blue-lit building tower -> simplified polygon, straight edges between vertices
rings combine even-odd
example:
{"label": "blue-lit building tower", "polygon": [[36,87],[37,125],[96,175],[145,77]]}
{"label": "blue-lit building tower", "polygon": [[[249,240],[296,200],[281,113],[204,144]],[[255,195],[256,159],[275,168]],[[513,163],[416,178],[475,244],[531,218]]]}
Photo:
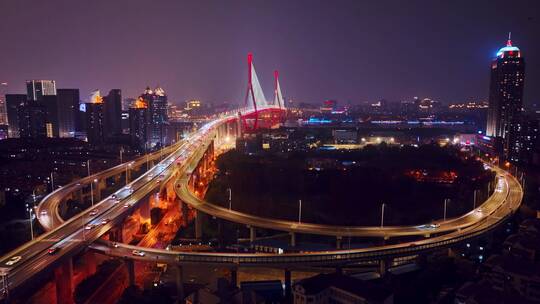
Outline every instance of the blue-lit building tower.
{"label": "blue-lit building tower", "polygon": [[525,61],[519,48],[513,45],[509,36],[506,46],[499,50],[491,65],[491,73],[488,114],[486,135],[498,143],[499,149],[499,157],[503,160],[518,163],[519,161],[521,147],[519,137],[522,127],[522,122],[521,117],[522,113],[524,81],[525,75]]}

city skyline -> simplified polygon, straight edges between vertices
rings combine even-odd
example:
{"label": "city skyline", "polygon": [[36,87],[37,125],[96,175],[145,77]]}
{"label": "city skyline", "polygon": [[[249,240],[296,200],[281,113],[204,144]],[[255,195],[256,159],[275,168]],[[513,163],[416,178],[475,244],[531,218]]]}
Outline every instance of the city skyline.
{"label": "city skyline", "polygon": [[[152,11],[162,15],[155,20],[145,15],[149,3],[142,1],[131,1],[128,6],[124,3],[67,4],[60,1],[44,4],[34,3],[21,10],[24,2],[0,4],[1,20],[0,34],[6,46],[0,63],[4,68],[0,73],[1,80],[9,83],[9,93],[24,93],[24,81],[30,79],[55,79],[61,88],[80,88],[82,97],[97,88],[103,91],[120,87],[126,97],[136,97],[146,85],[164,87],[173,103],[178,104],[191,98],[216,103],[242,103],[245,88],[240,78],[248,79],[241,63],[247,52],[253,52],[264,91],[271,92],[273,69],[279,70],[287,86],[283,88],[287,99],[309,102],[331,99],[355,103],[383,98],[397,100],[415,96],[429,97],[446,103],[470,99],[488,99],[489,65],[497,50],[504,45],[508,31],[513,33],[513,40],[528,58],[528,82],[535,83],[540,78],[539,59],[526,55],[539,53],[538,30],[538,17],[531,13],[538,4],[533,1],[520,1],[508,7],[503,1],[446,4],[411,3],[409,12],[398,11],[393,4],[354,4],[337,7],[321,2],[309,5],[303,2],[288,3],[280,2],[252,4],[237,2],[222,7],[213,5],[209,10],[204,3],[186,4],[167,2],[152,5]],[[538,103],[540,92],[535,86],[525,85],[524,105]],[[24,55],[28,60],[13,62],[7,58]],[[17,25],[20,18],[31,21],[24,26]],[[53,4],[62,5],[62,11],[54,10]],[[270,18],[266,12],[279,13]],[[44,14],[52,18],[37,18]],[[235,22],[220,22],[230,18]],[[20,40],[21,34],[29,39]],[[244,22],[253,25],[246,28]],[[23,47],[31,42],[32,47]]]}

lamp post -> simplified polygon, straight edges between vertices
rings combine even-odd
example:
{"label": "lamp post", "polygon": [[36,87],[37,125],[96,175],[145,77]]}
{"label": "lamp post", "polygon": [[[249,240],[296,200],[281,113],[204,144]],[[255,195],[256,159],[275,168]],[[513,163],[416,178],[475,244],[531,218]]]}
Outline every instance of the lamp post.
{"label": "lamp post", "polygon": [[444,211],[443,220],[446,221],[447,211],[447,201],[450,199],[445,199],[444,202]]}
{"label": "lamp post", "polygon": [[93,207],[94,203],[94,199],[93,188],[93,184],[99,180],[95,179],[94,180],[90,182],[91,190],[91,204]]}
{"label": "lamp post", "polygon": [[228,198],[229,206],[229,210],[232,210],[232,191],[230,187],[228,189],[227,187],[228,193]]}
{"label": "lamp post", "polygon": [[120,165],[123,161],[123,156],[122,158],[123,154],[123,146],[119,151]]}
{"label": "lamp post", "polygon": [[129,175],[129,169],[132,165],[132,163],[128,163],[130,164],[126,164],[125,180],[125,182],[126,186],[129,182],[128,173]]}
{"label": "lamp post", "polygon": [[29,207],[27,208],[29,213],[30,226],[31,236],[31,240],[35,239],[34,238],[33,226],[32,209],[32,207]]}
{"label": "lamp post", "polygon": [[301,219],[302,205],[302,200],[299,200],[299,208],[298,219],[298,223],[301,223]]}
{"label": "lamp post", "polygon": [[476,188],[473,193],[473,209],[476,209],[477,191]]}
{"label": "lamp post", "polygon": [[380,227],[383,228],[384,226],[384,217],[385,205],[387,204],[383,203],[382,202],[381,211],[381,223]]}
{"label": "lamp post", "polygon": [[51,178],[51,192],[55,191],[54,190],[54,177],[53,173],[55,172],[51,172],[50,176]]}

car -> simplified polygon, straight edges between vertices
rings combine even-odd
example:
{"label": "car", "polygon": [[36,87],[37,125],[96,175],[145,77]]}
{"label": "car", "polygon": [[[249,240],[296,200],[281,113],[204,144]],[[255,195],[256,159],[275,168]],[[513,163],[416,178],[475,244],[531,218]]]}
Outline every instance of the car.
{"label": "car", "polygon": [[419,227],[422,229],[435,229],[440,227],[440,224],[436,223],[429,223],[431,224],[426,224]]}
{"label": "car", "polygon": [[48,249],[48,253],[49,255],[53,255],[57,253],[60,249],[60,247],[52,247]]}
{"label": "car", "polygon": [[39,213],[43,216],[47,215],[47,210],[43,210]]}
{"label": "car", "polygon": [[475,210],[475,212],[480,213],[481,213],[483,212],[482,208],[479,208]]}
{"label": "car", "polygon": [[119,246],[118,243],[114,242],[116,243],[113,243],[113,247],[116,248],[120,247]]}
{"label": "car", "polygon": [[105,225],[106,224],[111,220],[107,218],[105,220],[104,218],[101,222],[101,224]]}
{"label": "car", "polygon": [[143,257],[145,256],[145,252],[137,250],[133,250],[132,253],[132,255]]}
{"label": "car", "polygon": [[150,174],[149,172],[148,177],[150,177],[150,178],[154,176],[151,172]]}
{"label": "car", "polygon": [[97,214],[99,210],[97,209],[92,210],[89,214],[90,216],[94,216],[97,215]]}
{"label": "car", "polygon": [[127,204],[123,204],[125,205],[122,207],[127,208],[129,207],[129,204],[125,203]]}
{"label": "car", "polygon": [[119,199],[118,198],[116,194],[112,194],[111,197],[111,198],[117,200],[115,199]]}
{"label": "car", "polygon": [[5,264],[5,265],[10,266],[14,265],[15,264],[21,260],[23,258],[20,256],[14,256],[10,258]]}
{"label": "car", "polygon": [[94,228],[96,226],[93,224],[89,224],[85,226],[85,230],[90,230]]}

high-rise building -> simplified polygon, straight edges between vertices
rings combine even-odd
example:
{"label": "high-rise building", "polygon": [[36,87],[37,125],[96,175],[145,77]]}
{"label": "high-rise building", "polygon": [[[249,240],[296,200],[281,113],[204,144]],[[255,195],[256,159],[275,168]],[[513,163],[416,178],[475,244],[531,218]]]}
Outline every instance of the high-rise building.
{"label": "high-rise building", "polygon": [[58,118],[59,137],[75,137],[77,118],[79,111],[79,103],[80,95],[78,89],[58,89],[57,92]]}
{"label": "high-rise building", "polygon": [[1,82],[0,85],[0,125],[6,125],[8,124],[7,115],[6,101],[5,96],[7,93],[7,88],[8,84],[5,82]]}
{"label": "high-rise building", "polygon": [[104,106],[103,99],[100,95],[99,89],[92,93],[89,103],[85,103],[85,115],[86,129],[87,141],[92,144],[100,144],[104,142]]}
{"label": "high-rise building", "polygon": [[46,112],[46,123],[47,137],[51,138],[54,137],[56,138],[59,137],[59,121],[58,117],[59,107],[57,97],[57,95],[43,95],[38,102],[45,106]]}
{"label": "high-rise building", "polygon": [[519,162],[520,149],[519,138],[519,134],[521,130],[521,118],[523,99],[523,93],[525,73],[525,61],[519,48],[513,45],[509,36],[507,45],[499,50],[496,57],[492,62],[487,127],[486,135],[490,137],[494,137],[500,142],[502,158],[515,163]]}
{"label": "high-rise building", "polygon": [[122,107],[122,98],[120,89],[112,89],[107,96],[103,97],[104,107],[104,116],[105,136],[109,138],[115,136],[117,136],[122,133],[121,123]]}
{"label": "high-rise building", "polygon": [[168,114],[167,116],[168,105],[167,96],[162,88],[158,87],[152,91],[148,86],[141,97],[148,105],[149,124],[149,133],[148,131],[149,142],[151,147],[164,145],[167,141],[166,136],[166,126],[168,123]]}
{"label": "high-rise building", "polygon": [[20,137],[23,138],[32,138],[34,139],[47,137],[53,130],[48,129],[46,115],[47,117],[47,109],[42,102],[33,100],[29,100],[21,104],[18,108],[18,118]]}
{"label": "high-rise building", "polygon": [[52,95],[56,95],[56,84],[54,80],[26,80],[27,91],[27,95],[29,100],[42,100],[42,96]]}
{"label": "high-rise building", "polygon": [[140,149],[146,150],[148,142],[148,120],[149,116],[147,103],[140,97],[133,105],[129,110],[129,125],[131,140],[133,147]]}
{"label": "high-rise building", "polygon": [[6,108],[8,123],[8,136],[11,138],[16,138],[20,137],[19,122],[19,107],[25,103],[27,99],[27,95],[23,94],[5,94],[6,102]]}

